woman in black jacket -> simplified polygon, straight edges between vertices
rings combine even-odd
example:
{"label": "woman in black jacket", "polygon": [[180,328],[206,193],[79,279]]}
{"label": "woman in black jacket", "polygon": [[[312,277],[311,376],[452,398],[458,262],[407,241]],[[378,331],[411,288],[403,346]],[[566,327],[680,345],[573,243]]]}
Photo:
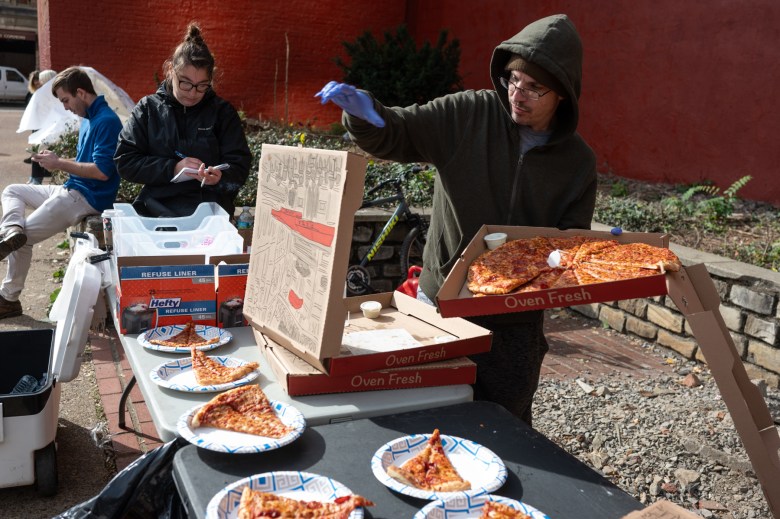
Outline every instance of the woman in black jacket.
{"label": "woman in black jacket", "polygon": [[[230,103],[217,96],[213,89],[215,61],[202,36],[197,24],[191,23],[183,40],[164,64],[165,78],[155,94],[144,97],[136,106],[122,130],[114,159],[121,177],[129,181],[144,185],[133,205],[139,214],[145,216],[186,216],[192,214],[201,202],[217,202],[233,217],[235,210],[234,199],[247,178],[251,161],[251,155],[238,114]],[[218,164],[228,169],[217,169]]]}

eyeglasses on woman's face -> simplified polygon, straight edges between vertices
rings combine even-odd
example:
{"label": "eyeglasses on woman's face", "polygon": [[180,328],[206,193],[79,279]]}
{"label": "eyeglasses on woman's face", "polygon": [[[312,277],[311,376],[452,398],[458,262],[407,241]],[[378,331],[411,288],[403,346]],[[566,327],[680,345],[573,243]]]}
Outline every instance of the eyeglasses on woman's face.
{"label": "eyeglasses on woman's face", "polygon": [[187,80],[182,79],[177,75],[178,86],[182,91],[189,92],[194,88],[198,93],[204,93],[210,89],[212,85],[210,81],[208,82],[203,82],[195,84]]}

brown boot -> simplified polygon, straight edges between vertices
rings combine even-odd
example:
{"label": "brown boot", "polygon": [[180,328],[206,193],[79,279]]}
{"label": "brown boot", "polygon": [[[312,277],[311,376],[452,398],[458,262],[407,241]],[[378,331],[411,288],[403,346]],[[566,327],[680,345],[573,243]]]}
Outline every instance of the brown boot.
{"label": "brown boot", "polygon": [[2,319],[19,316],[23,314],[22,307],[20,301],[9,301],[0,295],[0,319]]}
{"label": "brown boot", "polygon": [[14,226],[7,228],[0,242],[0,260],[4,259],[13,252],[25,245],[27,241],[27,236],[20,227]]}

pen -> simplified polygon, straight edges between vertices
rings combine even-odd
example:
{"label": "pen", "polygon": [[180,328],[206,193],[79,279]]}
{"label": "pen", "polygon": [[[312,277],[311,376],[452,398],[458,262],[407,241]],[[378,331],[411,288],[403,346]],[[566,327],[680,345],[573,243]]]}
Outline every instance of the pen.
{"label": "pen", "polygon": [[174,151],[175,155],[182,159],[186,159],[188,157],[178,151]]}

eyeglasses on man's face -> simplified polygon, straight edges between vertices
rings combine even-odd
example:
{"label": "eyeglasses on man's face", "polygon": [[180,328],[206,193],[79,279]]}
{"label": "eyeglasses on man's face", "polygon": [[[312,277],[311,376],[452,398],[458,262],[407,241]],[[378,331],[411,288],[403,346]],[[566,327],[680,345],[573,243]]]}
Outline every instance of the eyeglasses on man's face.
{"label": "eyeglasses on man's face", "polygon": [[553,90],[548,89],[547,91],[543,92],[533,89],[527,88],[520,86],[520,80],[514,80],[513,78],[501,77],[500,79],[500,83],[503,87],[507,88],[511,96],[514,91],[519,90],[522,95],[528,99],[533,101],[538,100]]}
{"label": "eyeglasses on man's face", "polygon": [[204,93],[211,88],[212,84],[209,82],[194,84],[192,82],[181,79],[177,74],[177,79],[179,88],[183,91],[188,92],[194,88],[198,93]]}

